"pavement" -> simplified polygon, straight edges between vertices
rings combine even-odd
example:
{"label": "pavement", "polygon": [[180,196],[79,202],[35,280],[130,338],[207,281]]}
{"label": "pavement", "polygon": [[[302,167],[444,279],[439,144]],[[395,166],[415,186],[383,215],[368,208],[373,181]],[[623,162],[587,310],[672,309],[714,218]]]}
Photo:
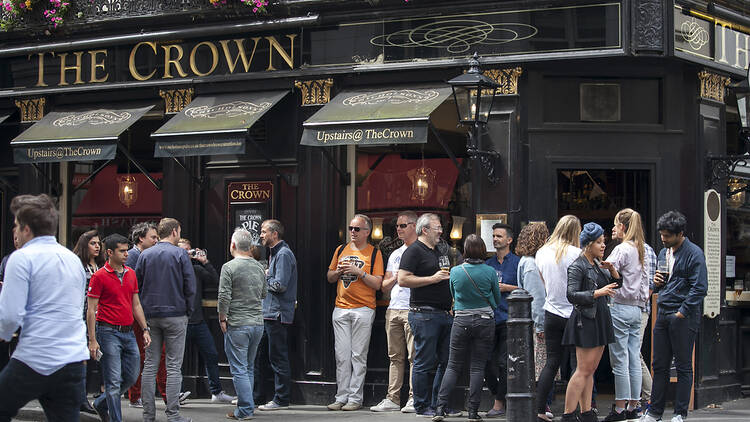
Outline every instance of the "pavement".
{"label": "pavement", "polygon": [[[256,411],[254,420],[272,422],[298,422],[317,421],[326,422],[364,420],[375,422],[421,421],[430,419],[417,419],[414,414],[403,414],[399,412],[378,413],[372,412],[366,407],[361,410],[352,412],[328,411],[325,406],[311,405],[292,405],[289,410],[282,410],[270,412]],[[716,422],[727,421],[750,422],[750,398],[743,398],[691,411],[687,420],[691,422]],[[181,414],[197,422],[213,422],[226,420],[226,414],[233,410],[234,405],[212,404],[209,399],[191,399],[181,407]],[[14,421],[45,421],[42,410],[38,402],[34,401],[25,406]],[[122,400],[123,422],[134,422],[142,420],[142,410],[130,407],[127,400]],[[598,401],[600,408],[600,421],[604,418],[611,402],[611,396],[607,398],[599,396]],[[166,421],[163,402],[157,404],[157,421]],[[560,420],[560,409],[557,408],[562,400],[558,398],[553,409],[556,422]],[[81,422],[99,421],[98,417],[82,413]],[[449,422],[453,420],[457,421],[466,420],[464,411],[464,417],[446,418]],[[671,418],[671,408],[667,407],[666,422]],[[505,417],[485,420],[489,421],[507,421]],[[529,418],[525,422],[533,419]]]}

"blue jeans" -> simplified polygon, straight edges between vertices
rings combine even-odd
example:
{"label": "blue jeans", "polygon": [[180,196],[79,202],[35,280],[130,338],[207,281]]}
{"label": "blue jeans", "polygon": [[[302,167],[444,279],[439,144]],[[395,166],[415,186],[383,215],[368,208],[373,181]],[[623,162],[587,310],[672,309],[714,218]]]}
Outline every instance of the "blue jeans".
{"label": "blue jeans", "polygon": [[237,418],[253,415],[255,406],[253,396],[254,370],[254,361],[263,332],[263,326],[228,326],[225,335],[225,351],[233,378],[233,382],[238,399],[237,408],[234,413]]}
{"label": "blue jeans", "polygon": [[283,324],[278,320],[265,320],[264,323],[265,332],[268,339],[268,353],[271,366],[274,373],[275,394],[273,400],[276,403],[283,406],[287,406],[290,401],[290,388],[291,372],[289,359],[288,342],[288,329],[289,325]]}
{"label": "blue jeans", "polygon": [[61,422],[78,421],[80,417],[80,390],[83,381],[84,367],[82,362],[70,363],[50,375],[45,376],[38,373],[22,362],[16,359],[11,359],[0,373],[0,422],[9,422],[25,404],[34,399],[38,399],[44,411],[47,422]]}
{"label": "blue jeans", "polygon": [[132,386],[139,376],[140,362],[139,352],[133,332],[123,333],[112,328],[97,324],[96,331],[96,338],[102,352],[102,357],[99,362],[102,370],[105,388],[105,392],[95,399],[94,406],[99,410],[108,410],[110,422],[122,422],[121,403],[120,396]]}
{"label": "blue jeans", "polygon": [[609,355],[615,382],[615,400],[640,401],[642,380],[642,374],[640,360],[640,349],[641,345],[640,338],[641,309],[637,306],[613,303],[610,311],[613,324],[615,342],[609,344]]}
{"label": "blue jeans", "polygon": [[410,311],[408,319],[414,338],[414,365],[412,383],[414,406],[418,414],[424,413],[428,408],[436,408],[441,383],[447,365],[449,354],[450,337],[453,319],[447,311],[435,312],[418,312]]}
{"label": "blue jeans", "polygon": [[198,347],[198,351],[205,366],[210,393],[215,395],[220,393],[222,389],[219,376],[218,361],[218,354],[211,333],[205,321],[195,324],[188,324],[186,334],[186,343],[192,343]]}

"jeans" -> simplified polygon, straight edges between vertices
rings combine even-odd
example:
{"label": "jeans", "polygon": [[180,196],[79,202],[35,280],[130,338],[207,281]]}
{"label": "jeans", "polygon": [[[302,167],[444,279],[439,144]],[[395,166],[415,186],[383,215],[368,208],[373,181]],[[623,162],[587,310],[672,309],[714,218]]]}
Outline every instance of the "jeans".
{"label": "jeans", "polygon": [[546,409],[547,401],[548,396],[552,390],[555,376],[560,367],[563,353],[562,339],[568,319],[549,312],[545,310],[545,318],[544,331],[547,360],[538,381],[537,388],[537,410],[539,414],[544,414]]}
{"label": "jeans", "polygon": [[102,352],[100,363],[104,379],[105,393],[100,395],[94,402],[94,406],[98,409],[107,409],[110,421],[115,422],[122,422],[121,403],[120,396],[137,380],[140,361],[139,352],[133,332],[123,333],[112,328],[97,324],[96,331],[96,338]]}
{"label": "jeans", "polygon": [[268,351],[270,364],[274,374],[274,380],[275,392],[273,400],[276,403],[283,406],[287,406],[290,401],[291,368],[290,368],[288,344],[288,324],[282,324],[280,320],[264,320],[264,327],[268,342]]}
{"label": "jeans", "polygon": [[472,315],[455,317],[451,331],[450,340],[450,354],[445,374],[441,382],[437,406],[447,406],[450,393],[457,383],[460,374],[467,355],[470,357],[470,390],[468,402],[468,411],[477,411],[481,400],[481,395],[486,365],[492,345],[488,340],[492,337],[495,326],[494,318],[490,315],[486,316]]}
{"label": "jeans", "polygon": [[332,321],[335,343],[336,372],[337,390],[335,401],[342,403],[356,403],[361,405],[363,401],[363,390],[367,366],[367,359],[372,325],[375,315],[375,310],[368,307],[346,309],[335,307],[332,314]]}
{"label": "jeans", "polygon": [[34,399],[38,399],[44,411],[47,422],[64,422],[79,421],[80,415],[80,388],[82,388],[85,368],[82,362],[70,363],[48,376],[41,375],[22,362],[12,358],[0,373],[0,422],[9,422],[25,404]]}
{"label": "jeans", "polygon": [[166,384],[167,403],[165,412],[169,422],[184,420],[179,413],[179,396],[182,380],[181,367],[184,355],[185,336],[188,316],[153,318],[148,319],[148,324],[151,329],[151,336],[152,342],[145,352],[145,362],[142,377],[142,388],[143,418],[144,422],[153,422],[155,418],[155,402],[154,398],[155,382],[163,344],[164,345],[167,377]]}
{"label": "jeans", "polygon": [[493,347],[485,368],[487,384],[489,390],[494,395],[496,400],[504,401],[507,390],[507,327],[505,321],[494,326],[494,333],[489,335],[494,339],[494,347]]}
{"label": "jeans", "polygon": [[9,358],[10,352],[10,343],[8,342],[0,341],[0,371],[6,366],[9,361],[10,357]]}
{"label": "jeans", "polygon": [[253,397],[254,365],[256,353],[263,333],[263,326],[228,326],[224,338],[225,352],[229,363],[238,402],[236,411],[234,413],[236,417],[240,418],[253,415],[255,406]]}
{"label": "jeans", "polygon": [[[135,383],[130,388],[128,391],[128,396],[130,403],[136,403],[141,397],[141,374],[142,374],[145,361],[145,350],[143,342],[143,332],[140,326],[137,322],[134,322],[133,327],[133,331],[138,347],[140,355],[140,366],[139,375]],[[166,367],[164,350],[162,350],[156,380],[156,384],[159,394],[166,404]]]}
{"label": "jeans", "polygon": [[[640,360],[642,376],[642,385],[641,400],[648,403],[650,400],[652,388],[652,379],[650,371],[641,353]],[[648,322],[649,320],[649,312],[641,312],[641,326],[639,334],[639,341],[642,348],[642,345],[646,329],[649,328]]]}
{"label": "jeans", "polygon": [[[409,380],[413,375],[414,341],[408,319],[409,310],[393,309],[387,309],[385,316],[385,327],[388,345],[389,367],[389,381],[387,393],[387,398],[397,404],[400,404],[400,392],[403,384],[406,361],[408,359],[410,366],[410,373]],[[409,398],[412,398],[413,392],[410,381]]]}
{"label": "jeans", "polygon": [[677,375],[677,381],[674,404],[674,414],[686,418],[688,413],[688,407],[693,380],[692,355],[695,340],[700,323],[699,316],[687,316],[683,318],[678,318],[675,313],[663,312],[660,308],[653,331],[653,369],[654,373],[649,414],[658,418],[663,416],[666,398],[666,391],[668,387],[672,357],[674,357]]}
{"label": "jeans", "polygon": [[414,405],[415,409],[418,414],[424,413],[428,408],[436,408],[441,384],[449,356],[450,335],[454,318],[446,311],[432,312],[418,312],[410,311],[408,318],[414,338],[414,364],[412,382]]}
{"label": "jeans", "polygon": [[641,398],[642,375],[640,360],[640,337],[641,309],[637,306],[613,303],[610,310],[614,331],[614,342],[609,344],[609,355],[615,382],[615,400],[626,400],[637,401]]}
{"label": "jeans", "polygon": [[209,388],[211,394],[218,394],[223,390],[221,384],[219,376],[218,359],[218,355],[211,332],[205,322],[201,321],[200,323],[187,325],[186,338],[186,343],[190,343],[196,345],[205,366]]}

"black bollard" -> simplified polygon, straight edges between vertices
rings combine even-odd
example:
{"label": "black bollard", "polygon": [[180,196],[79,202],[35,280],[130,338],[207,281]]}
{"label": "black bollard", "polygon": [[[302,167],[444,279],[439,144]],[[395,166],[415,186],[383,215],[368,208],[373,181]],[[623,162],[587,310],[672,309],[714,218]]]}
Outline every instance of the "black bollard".
{"label": "black bollard", "polygon": [[536,421],[536,390],[533,343],[533,322],[531,318],[531,308],[532,296],[526,291],[522,289],[516,289],[507,298],[509,306],[507,325],[508,358],[507,365],[507,393],[506,397],[507,409],[507,421],[512,422],[527,422]]}

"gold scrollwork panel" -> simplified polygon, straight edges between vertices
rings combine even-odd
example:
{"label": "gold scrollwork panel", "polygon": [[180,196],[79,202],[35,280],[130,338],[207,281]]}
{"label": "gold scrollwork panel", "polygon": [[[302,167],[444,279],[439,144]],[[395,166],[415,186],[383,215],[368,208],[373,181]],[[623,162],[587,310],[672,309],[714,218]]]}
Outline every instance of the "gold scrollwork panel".
{"label": "gold scrollwork panel", "polygon": [[320,105],[327,104],[331,98],[331,88],[333,85],[333,78],[324,79],[301,81],[295,81],[295,87],[301,90],[302,96],[301,105],[306,106]]}
{"label": "gold scrollwork panel", "polygon": [[40,97],[38,98],[28,98],[15,100],[15,104],[18,108],[20,112],[21,122],[24,123],[33,122],[41,120],[44,115],[46,101],[46,97]]}

